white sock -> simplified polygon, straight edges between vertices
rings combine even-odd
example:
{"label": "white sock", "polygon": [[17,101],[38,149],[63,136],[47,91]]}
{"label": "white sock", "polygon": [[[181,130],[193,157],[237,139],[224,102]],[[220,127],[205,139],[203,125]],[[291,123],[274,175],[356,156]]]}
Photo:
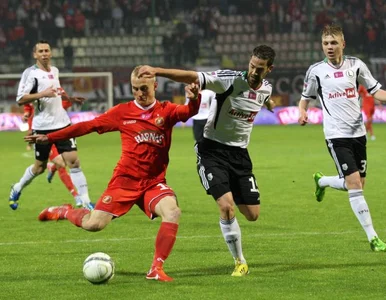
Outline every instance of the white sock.
{"label": "white sock", "polygon": [[348,191],[350,204],[353,211],[360,223],[362,227],[366,233],[368,240],[371,241],[371,239],[377,236],[377,234],[374,229],[372,223],[372,221],[369,209],[365,199],[363,195],[363,190],[357,189],[355,190],[353,189]]}
{"label": "white sock", "polygon": [[69,169],[70,176],[72,181],[76,188],[82,200],[84,205],[86,205],[90,203],[90,199],[88,193],[88,187],[87,183],[86,178],[81,168],[71,168],[73,169]]}
{"label": "white sock", "polygon": [[30,184],[32,181],[37,175],[32,172],[33,165],[27,167],[24,174],[18,183],[17,183],[12,187],[19,192],[21,192],[23,188]]}
{"label": "white sock", "polygon": [[220,226],[223,236],[228,247],[234,259],[239,259],[241,263],[246,263],[246,261],[244,257],[242,252],[241,235],[241,231],[238,223],[236,217],[235,217],[230,220],[225,220],[220,218]]}
{"label": "white sock", "polygon": [[324,176],[319,179],[318,183],[320,187],[330,187],[338,190],[342,190],[347,191],[344,178],[340,178],[337,174],[336,176]]}

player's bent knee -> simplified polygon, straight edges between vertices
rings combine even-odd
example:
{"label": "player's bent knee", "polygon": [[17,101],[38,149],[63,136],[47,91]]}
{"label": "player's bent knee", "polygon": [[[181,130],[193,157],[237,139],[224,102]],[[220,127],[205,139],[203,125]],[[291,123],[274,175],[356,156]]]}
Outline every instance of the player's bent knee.
{"label": "player's bent knee", "polygon": [[82,224],[82,228],[88,231],[95,232],[103,230],[107,225],[107,223],[101,222],[95,222],[88,220]]}

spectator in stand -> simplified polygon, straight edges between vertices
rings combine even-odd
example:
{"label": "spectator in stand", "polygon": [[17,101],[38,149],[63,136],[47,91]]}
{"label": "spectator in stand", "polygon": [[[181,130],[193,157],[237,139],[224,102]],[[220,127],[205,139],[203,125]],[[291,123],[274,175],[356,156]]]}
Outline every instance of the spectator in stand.
{"label": "spectator in stand", "polygon": [[70,40],[66,43],[68,44],[64,46],[63,51],[65,66],[65,68],[66,70],[71,72],[73,67],[74,54],[74,50],[72,45],[72,41]]}

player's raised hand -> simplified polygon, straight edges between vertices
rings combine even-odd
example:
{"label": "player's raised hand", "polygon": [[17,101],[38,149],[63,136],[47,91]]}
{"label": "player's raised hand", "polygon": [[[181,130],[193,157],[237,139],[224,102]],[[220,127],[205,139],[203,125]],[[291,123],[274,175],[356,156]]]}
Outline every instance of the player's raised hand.
{"label": "player's raised hand", "polygon": [[186,97],[190,99],[189,100],[193,101],[197,100],[199,92],[199,85],[195,83],[188,84],[190,85],[185,86]]}
{"label": "player's raised hand", "polygon": [[53,88],[53,86],[51,86],[40,93],[42,97],[47,97],[52,98],[50,97],[55,97],[57,96],[56,89]]}
{"label": "player's raised hand", "polygon": [[308,122],[308,115],[306,110],[304,110],[300,109],[299,112],[299,116],[298,123],[302,126],[306,125]]}
{"label": "player's raised hand", "polygon": [[48,144],[48,137],[46,135],[40,134],[36,134],[34,135],[28,135],[24,137],[25,142],[39,144]]}
{"label": "player's raised hand", "polygon": [[143,65],[138,71],[138,76],[139,78],[143,77],[146,78],[152,78],[156,76],[156,73],[155,68],[152,67],[148,65]]}

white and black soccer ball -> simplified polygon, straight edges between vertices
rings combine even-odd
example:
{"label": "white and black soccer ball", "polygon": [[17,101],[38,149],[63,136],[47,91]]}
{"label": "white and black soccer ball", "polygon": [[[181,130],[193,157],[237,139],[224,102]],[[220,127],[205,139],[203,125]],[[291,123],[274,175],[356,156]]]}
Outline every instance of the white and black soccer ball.
{"label": "white and black soccer ball", "polygon": [[100,284],[107,283],[114,275],[115,270],[115,266],[113,261],[110,256],[106,254],[101,252],[97,252],[90,255],[86,258],[83,264],[83,273],[85,278],[90,282],[94,284]]}

